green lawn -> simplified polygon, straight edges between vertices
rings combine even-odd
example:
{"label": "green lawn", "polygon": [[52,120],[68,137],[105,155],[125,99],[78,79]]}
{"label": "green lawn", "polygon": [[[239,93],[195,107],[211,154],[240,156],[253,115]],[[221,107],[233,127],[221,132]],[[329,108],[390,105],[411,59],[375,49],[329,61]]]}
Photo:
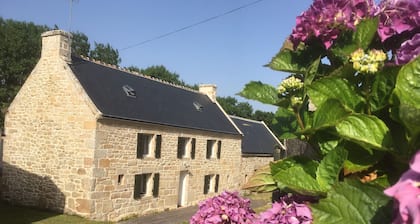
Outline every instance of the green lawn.
{"label": "green lawn", "polygon": [[98,222],[90,221],[80,217],[55,213],[53,212],[34,209],[32,208],[16,206],[12,206],[0,200],[0,223],[11,224],[27,224],[31,223],[42,224],[100,224],[111,223],[109,222]]}
{"label": "green lawn", "polygon": [[[48,211],[40,210],[32,208],[17,206],[13,206],[6,203],[0,200],[0,223],[11,224],[27,224],[31,223],[42,224],[109,224],[112,222],[100,222],[90,221],[85,219],[78,216],[74,216],[61,214]],[[252,200],[255,204],[252,206],[257,213],[264,211],[271,206],[271,193],[248,193],[243,196]],[[188,223],[188,221],[186,221],[181,224]]]}

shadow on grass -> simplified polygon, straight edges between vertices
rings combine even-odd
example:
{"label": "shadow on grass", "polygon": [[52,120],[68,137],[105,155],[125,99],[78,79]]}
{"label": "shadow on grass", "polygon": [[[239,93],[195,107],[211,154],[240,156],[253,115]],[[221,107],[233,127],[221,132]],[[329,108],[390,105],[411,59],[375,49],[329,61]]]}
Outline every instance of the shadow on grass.
{"label": "shadow on grass", "polygon": [[50,211],[40,210],[27,207],[15,206],[8,203],[4,201],[0,201],[0,219],[2,223],[14,224],[18,224],[32,223],[46,219],[52,217],[60,215],[59,213],[55,213]]}
{"label": "shadow on grass", "polygon": [[4,201],[0,201],[0,223],[15,224],[28,224],[32,223],[37,224],[110,224],[114,222],[103,222],[91,221],[78,216],[68,215],[50,211],[22,206],[17,206],[11,205]]}
{"label": "shadow on grass", "polygon": [[[0,191],[2,197],[2,201],[0,205],[0,223],[31,223],[61,214],[64,210],[65,200],[65,196],[55,184],[53,180],[48,175],[42,176],[38,175],[5,162],[3,162],[1,179],[2,183]],[[41,210],[31,209],[33,207]],[[21,206],[28,206],[26,207],[19,207]]]}

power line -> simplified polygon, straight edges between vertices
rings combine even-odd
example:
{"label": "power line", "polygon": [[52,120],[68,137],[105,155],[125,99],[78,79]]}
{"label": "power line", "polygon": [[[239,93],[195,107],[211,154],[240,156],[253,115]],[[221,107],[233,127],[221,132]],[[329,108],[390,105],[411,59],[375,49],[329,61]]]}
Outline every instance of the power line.
{"label": "power line", "polygon": [[235,12],[251,6],[266,0],[257,0],[238,7],[228,11],[222,13],[218,15],[213,16],[195,23],[188,25],[183,27],[163,34],[143,41],[120,49],[118,50],[121,51],[140,46],[145,44],[156,40],[161,39],[174,34],[194,27],[211,21],[224,16],[231,14]]}

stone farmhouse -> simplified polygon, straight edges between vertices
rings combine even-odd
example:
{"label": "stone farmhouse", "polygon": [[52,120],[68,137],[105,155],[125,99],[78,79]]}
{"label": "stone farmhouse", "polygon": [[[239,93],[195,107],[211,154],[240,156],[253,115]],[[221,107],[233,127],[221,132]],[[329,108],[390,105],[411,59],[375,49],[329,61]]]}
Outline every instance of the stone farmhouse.
{"label": "stone farmhouse", "polygon": [[[263,123],[228,116],[216,101],[216,87],[212,85],[201,85],[199,91],[187,89],[71,54],[71,34],[60,30],[54,30],[42,33],[42,50],[40,60],[9,107],[5,119],[5,132],[3,150],[2,198],[12,203],[43,208],[81,216],[96,220],[116,221],[132,215],[141,215],[193,205],[224,190],[238,190],[255,169],[273,160],[272,151],[277,140],[271,132],[249,132],[252,128],[269,130]],[[254,145],[248,136],[260,143]],[[260,139],[261,136],[268,136],[272,140]]]}

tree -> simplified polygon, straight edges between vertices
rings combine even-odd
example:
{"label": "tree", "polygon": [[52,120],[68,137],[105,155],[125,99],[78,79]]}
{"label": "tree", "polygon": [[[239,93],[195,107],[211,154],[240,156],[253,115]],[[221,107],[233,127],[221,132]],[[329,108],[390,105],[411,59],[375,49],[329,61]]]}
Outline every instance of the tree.
{"label": "tree", "polygon": [[89,52],[89,57],[93,58],[93,59],[101,61],[110,64],[114,65],[118,65],[121,61],[118,50],[113,48],[112,47],[109,43],[105,44],[94,42],[95,48]]}
{"label": "tree", "polygon": [[[50,27],[37,25],[33,23],[23,22],[11,20],[6,20],[0,17],[0,127],[3,127],[4,119],[4,115],[9,105],[30,73],[33,69],[40,58],[41,50],[41,34],[46,31],[51,29]],[[90,45],[88,41],[88,37],[84,34],[80,32],[74,32],[72,40],[72,50],[74,54],[90,56],[95,59],[111,64],[118,65],[121,61],[117,50],[113,49],[108,43],[106,45],[95,42],[95,49],[90,51]],[[55,28],[58,29],[57,25]]]}
{"label": "tree", "polygon": [[10,103],[36,64],[40,56],[41,48],[41,33],[47,31],[49,28],[45,26],[41,26],[31,23],[21,22],[10,20],[5,20],[0,17],[0,113],[0,127],[3,127],[4,115]]}
{"label": "tree", "polygon": [[79,55],[88,56],[90,51],[90,44],[88,41],[88,37],[83,33],[76,31],[78,32],[72,32],[72,42],[71,47],[72,45],[72,53]]}
{"label": "tree", "polygon": [[252,107],[249,103],[243,102],[238,102],[236,98],[228,96],[229,97],[217,97],[218,102],[225,111],[227,114],[241,117],[246,118],[252,119],[253,108]]}
{"label": "tree", "polygon": [[272,131],[272,122],[275,116],[274,113],[270,112],[266,112],[258,110],[256,110],[252,116],[252,119],[259,121],[264,121],[264,122]]}
{"label": "tree", "polygon": [[130,66],[126,68],[130,71],[135,72],[146,75],[165,81],[178,85],[187,87],[193,89],[198,90],[198,85],[194,84],[195,85],[190,85],[186,83],[182,80],[180,79],[178,74],[174,72],[169,71],[165,66],[161,65],[155,65],[153,66],[148,67],[145,69],[141,69],[135,66]]}

